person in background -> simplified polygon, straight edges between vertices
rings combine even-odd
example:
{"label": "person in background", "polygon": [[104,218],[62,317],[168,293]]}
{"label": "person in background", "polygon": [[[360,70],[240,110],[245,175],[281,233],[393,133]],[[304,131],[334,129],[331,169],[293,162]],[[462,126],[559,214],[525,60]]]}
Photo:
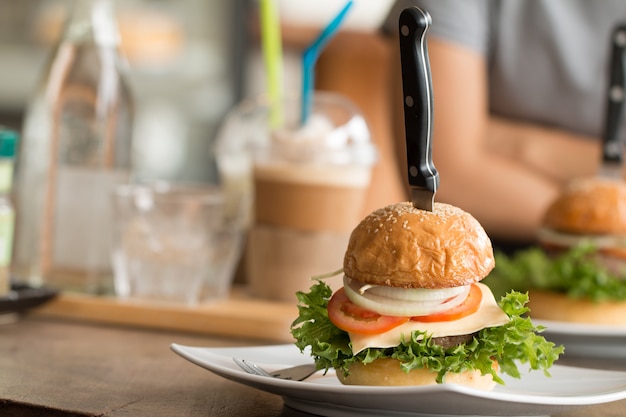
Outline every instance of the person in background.
{"label": "person in background", "polygon": [[[371,190],[373,206],[408,197],[405,162],[400,70],[397,39],[398,15],[406,6],[415,5],[430,13],[433,23],[427,34],[433,85],[434,110],[433,158],[440,175],[440,187],[435,200],[454,204],[473,214],[485,228],[497,247],[505,249],[531,244],[547,206],[566,182],[576,177],[594,175],[599,169],[601,136],[603,129],[610,51],[610,34],[617,24],[626,21],[626,3],[622,0],[416,0],[396,2],[383,28],[387,36],[342,33],[329,47],[320,64],[320,89],[340,89],[363,107],[365,115],[372,114],[373,130],[383,132],[379,138],[382,143],[380,175]],[[377,46],[388,42],[387,48]]]}

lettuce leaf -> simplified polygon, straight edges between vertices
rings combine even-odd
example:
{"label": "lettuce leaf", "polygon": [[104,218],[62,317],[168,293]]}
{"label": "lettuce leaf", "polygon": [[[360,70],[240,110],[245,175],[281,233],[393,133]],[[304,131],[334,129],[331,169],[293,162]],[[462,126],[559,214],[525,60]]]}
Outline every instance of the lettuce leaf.
{"label": "lettuce leaf", "polygon": [[407,372],[416,368],[426,367],[438,373],[437,381],[442,383],[446,373],[451,372],[456,373],[472,370],[478,370],[483,374],[491,374],[497,383],[504,383],[492,366],[493,360],[498,361],[500,371],[519,379],[520,373],[517,363],[527,363],[532,370],[542,370],[549,376],[548,370],[563,351],[563,347],[547,341],[538,334],[543,328],[534,326],[529,318],[522,317],[528,310],[525,306],[528,300],[527,294],[512,291],[500,300],[499,305],[511,319],[506,325],[481,330],[471,342],[446,349],[434,343],[429,335],[421,332],[414,332],[394,348],[367,348],[356,355],[352,354],[348,333],[334,326],[329,320],[326,307],[332,294],[330,287],[321,280],[306,292],[297,292],[299,315],[292,323],[291,331],[296,340],[296,345],[302,351],[308,348],[318,368],[327,370],[333,368],[340,372],[348,373],[350,364],[357,362],[368,363],[380,358],[393,358],[399,360],[403,369]]}
{"label": "lettuce leaf", "polygon": [[495,252],[496,267],[482,282],[489,286],[497,297],[512,289],[523,292],[534,289],[564,293],[573,298],[587,298],[593,301],[598,302],[607,300],[618,301],[626,300],[626,280],[622,279],[602,266],[595,256],[596,248],[589,244],[580,244],[558,256],[550,257],[542,248],[534,247],[519,251],[510,256],[500,252]]}

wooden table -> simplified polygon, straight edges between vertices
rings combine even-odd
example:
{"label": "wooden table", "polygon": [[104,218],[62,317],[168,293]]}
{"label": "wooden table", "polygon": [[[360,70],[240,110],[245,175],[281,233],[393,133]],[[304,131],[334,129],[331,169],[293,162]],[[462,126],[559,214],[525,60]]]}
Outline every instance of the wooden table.
{"label": "wooden table", "polygon": [[154,417],[165,416],[285,416],[281,398],[228,381],[190,363],[170,351],[171,342],[202,346],[231,346],[253,344],[249,341],[129,328],[67,322],[42,318],[29,317],[17,323],[0,327],[0,416],[112,416]]}
{"label": "wooden table", "polygon": [[[185,333],[168,330],[151,330],[125,326],[74,321],[31,314],[16,323],[0,325],[0,415],[4,417],[74,417],[83,416],[122,417],[267,416],[310,416],[307,414],[285,408],[281,398],[222,378],[188,362],[172,352],[169,347],[172,342],[201,346],[235,346],[258,345],[261,341]],[[623,417],[626,413],[626,400],[577,410],[559,415],[559,417]]]}

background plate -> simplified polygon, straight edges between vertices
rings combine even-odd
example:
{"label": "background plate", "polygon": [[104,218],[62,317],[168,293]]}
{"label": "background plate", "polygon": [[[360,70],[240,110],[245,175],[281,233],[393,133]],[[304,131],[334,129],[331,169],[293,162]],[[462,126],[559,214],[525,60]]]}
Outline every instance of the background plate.
{"label": "background plate", "polygon": [[533,319],[533,324],[545,326],[546,330],[541,334],[548,340],[558,344],[562,344],[566,349],[563,358],[567,361],[574,358],[579,359],[598,359],[598,365],[605,359],[612,369],[619,369],[626,370],[626,326],[615,326],[571,323]]}

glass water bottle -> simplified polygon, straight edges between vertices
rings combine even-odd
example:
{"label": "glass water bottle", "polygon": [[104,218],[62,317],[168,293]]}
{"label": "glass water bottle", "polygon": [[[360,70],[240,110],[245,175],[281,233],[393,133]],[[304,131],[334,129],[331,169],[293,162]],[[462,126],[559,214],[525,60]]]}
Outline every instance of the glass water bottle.
{"label": "glass water bottle", "polygon": [[124,66],[118,53],[119,37],[112,0],[77,0],[59,42],[54,50],[41,85],[26,112],[20,149],[16,163],[16,197],[17,223],[13,270],[17,279],[36,285],[48,284],[61,289],[92,293],[107,293],[112,291],[112,276],[110,259],[112,227],[111,195],[115,185],[129,180],[131,165],[132,104],[131,95],[123,75]]}

